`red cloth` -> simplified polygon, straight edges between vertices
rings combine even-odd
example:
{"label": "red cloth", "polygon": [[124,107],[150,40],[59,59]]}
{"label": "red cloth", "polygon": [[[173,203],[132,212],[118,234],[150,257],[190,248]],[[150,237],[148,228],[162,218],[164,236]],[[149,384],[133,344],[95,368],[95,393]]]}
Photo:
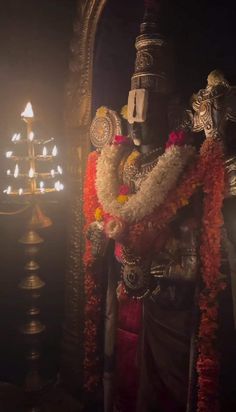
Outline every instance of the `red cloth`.
{"label": "red cloth", "polygon": [[137,348],[138,344],[138,339],[141,323],[142,306],[140,301],[136,301],[129,299],[121,302],[119,308],[119,320],[117,334],[117,347],[116,370],[116,376],[117,380],[116,385],[117,392],[116,397],[116,409],[121,412],[130,412],[135,410],[138,386]]}

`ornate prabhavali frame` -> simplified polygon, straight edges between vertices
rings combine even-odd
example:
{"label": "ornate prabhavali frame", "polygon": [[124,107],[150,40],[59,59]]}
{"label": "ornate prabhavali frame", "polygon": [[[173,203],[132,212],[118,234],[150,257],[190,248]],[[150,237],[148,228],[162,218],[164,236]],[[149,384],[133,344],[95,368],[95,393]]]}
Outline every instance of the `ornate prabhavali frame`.
{"label": "ornate prabhavali frame", "polygon": [[92,80],[94,47],[97,27],[102,12],[107,0],[77,0],[77,14],[74,26],[74,33],[71,48],[72,54],[69,69],[69,79],[66,90],[66,132],[68,143],[67,159],[69,200],[68,205],[68,232],[69,236],[65,285],[65,312],[63,336],[62,361],[62,375],[64,382],[71,391],[77,391],[81,387],[83,375],[83,315],[84,301],[83,278],[83,264],[82,260],[84,247],[83,232],[83,178],[88,154],[90,150],[90,143],[88,135],[91,119]]}

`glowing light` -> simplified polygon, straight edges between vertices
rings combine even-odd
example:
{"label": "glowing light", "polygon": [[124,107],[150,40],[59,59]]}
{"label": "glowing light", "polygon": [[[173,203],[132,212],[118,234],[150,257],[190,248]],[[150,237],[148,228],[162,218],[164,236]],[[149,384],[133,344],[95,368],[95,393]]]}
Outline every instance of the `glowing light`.
{"label": "glowing light", "polygon": [[29,177],[29,178],[33,178],[34,176],[34,169],[31,167],[29,171],[29,175],[28,173]]}
{"label": "glowing light", "polygon": [[17,178],[19,174],[19,167],[17,163],[14,170],[14,177]]}
{"label": "glowing light", "polygon": [[52,156],[56,156],[58,152],[57,148],[55,145],[52,150]]}
{"label": "glowing light", "polygon": [[15,133],[12,138],[12,140],[11,138],[12,142],[15,142],[20,140],[21,136],[21,134],[19,133]]}
{"label": "glowing light", "polygon": [[8,176],[11,175],[11,170],[9,168],[6,173]]}
{"label": "glowing light", "polygon": [[45,192],[44,184],[43,180],[42,182],[41,180],[39,184],[41,193]]}
{"label": "glowing light", "polygon": [[31,103],[29,102],[28,102],[24,110],[21,114],[22,117],[29,118],[33,118],[34,116],[34,114]]}
{"label": "glowing light", "polygon": [[55,177],[55,170],[53,169],[52,168],[51,172],[50,172],[52,177]]}
{"label": "glowing light", "polygon": [[23,188],[20,188],[18,192],[20,196],[21,195],[23,194]]}
{"label": "glowing light", "polygon": [[7,189],[4,190],[3,193],[10,194],[12,189],[11,190],[11,186],[8,186]]}
{"label": "glowing light", "polygon": [[34,133],[32,130],[29,134],[29,140],[32,141],[33,141],[34,137]]}
{"label": "glowing light", "polygon": [[47,148],[45,147],[44,146],[43,151],[42,153],[45,158],[47,155]]}
{"label": "glowing light", "polygon": [[59,174],[63,174],[63,172],[62,167],[58,165],[57,168]]}
{"label": "glowing light", "polygon": [[11,151],[7,151],[6,154],[6,158],[10,158],[12,156],[13,152]]}
{"label": "glowing light", "polygon": [[57,181],[56,183],[55,181],[54,188],[58,191],[60,191],[64,189],[64,185],[59,181]]}

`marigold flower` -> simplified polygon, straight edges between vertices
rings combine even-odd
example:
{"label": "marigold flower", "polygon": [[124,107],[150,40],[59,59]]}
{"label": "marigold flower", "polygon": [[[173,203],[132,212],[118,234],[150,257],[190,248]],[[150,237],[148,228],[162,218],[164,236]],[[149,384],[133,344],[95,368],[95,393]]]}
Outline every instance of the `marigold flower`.
{"label": "marigold flower", "polygon": [[128,109],[128,105],[124,105],[122,108],[120,114],[121,112],[122,117],[126,120],[127,120]]}
{"label": "marigold flower", "polygon": [[134,150],[129,156],[127,160],[127,164],[130,165],[135,162],[138,157],[140,156],[140,152],[139,152],[136,150]]}
{"label": "marigold flower", "polygon": [[96,221],[101,221],[103,218],[103,213],[101,208],[99,207],[97,207],[95,211],[95,214],[94,214]]}
{"label": "marigold flower", "polygon": [[98,108],[96,112],[96,116],[99,117],[103,117],[105,116],[107,112],[107,108],[104,106],[102,106]]}
{"label": "marigold flower", "polygon": [[129,197],[127,195],[121,194],[117,196],[117,201],[121,204],[123,204],[128,201]]}

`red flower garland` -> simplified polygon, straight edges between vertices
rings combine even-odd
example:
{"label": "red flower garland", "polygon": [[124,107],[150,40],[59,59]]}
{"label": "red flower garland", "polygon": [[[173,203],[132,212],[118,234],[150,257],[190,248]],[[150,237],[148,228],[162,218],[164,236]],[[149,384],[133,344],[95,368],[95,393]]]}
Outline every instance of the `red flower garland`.
{"label": "red flower garland", "polygon": [[[98,366],[100,362],[97,345],[98,332],[101,319],[101,292],[99,284],[96,280],[92,266],[93,260],[90,241],[86,240],[84,259],[85,277],[84,281],[85,295],[86,300],[85,307],[84,350],[84,386],[87,391],[93,391],[98,385],[101,379]],[[95,185],[96,165],[98,156],[98,152],[91,152],[88,158],[87,167],[84,185],[84,215],[86,220],[85,231],[86,231],[90,223],[94,222],[94,215],[95,211],[98,206],[98,202]]]}
{"label": "red flower garland", "polygon": [[[201,246],[202,278],[204,285],[199,302],[201,313],[201,319],[199,329],[199,355],[197,363],[198,381],[198,412],[218,412],[218,406],[217,393],[219,377],[219,361],[216,346],[216,334],[218,327],[218,303],[217,299],[220,291],[224,286],[219,279],[220,255],[220,229],[223,223],[221,213],[224,189],[224,168],[223,147],[221,143],[212,139],[206,139],[201,147],[200,156],[195,165],[189,169],[179,186],[169,194],[164,204],[140,222],[130,225],[123,241],[137,253],[145,253],[157,238],[161,232],[176,214],[178,210],[186,204],[198,186],[203,185],[205,196],[204,203],[203,230]],[[98,361],[96,357],[96,340],[100,322],[100,306],[101,301],[99,289],[91,270],[92,256],[89,242],[87,242],[84,262],[86,267],[85,290],[87,300],[85,310],[86,319],[85,324],[85,387],[89,390],[93,389],[99,381],[99,375],[96,368]],[[95,151],[89,156],[85,185],[85,192],[84,209],[87,225],[94,220],[94,212],[99,205],[95,187],[96,165],[98,155]]]}
{"label": "red flower garland", "polygon": [[220,279],[221,249],[221,228],[223,221],[221,211],[224,195],[224,156],[222,143],[210,140],[208,146],[208,156],[210,155],[211,162],[205,175],[203,189],[205,194],[204,201],[203,224],[200,252],[202,267],[202,278],[204,283],[204,287],[200,295],[199,303],[201,314],[199,330],[199,353],[197,362],[198,382],[198,393],[197,412],[219,412],[219,406],[218,394],[219,384],[219,356],[217,348],[218,312],[218,296],[220,292],[225,285]]}

